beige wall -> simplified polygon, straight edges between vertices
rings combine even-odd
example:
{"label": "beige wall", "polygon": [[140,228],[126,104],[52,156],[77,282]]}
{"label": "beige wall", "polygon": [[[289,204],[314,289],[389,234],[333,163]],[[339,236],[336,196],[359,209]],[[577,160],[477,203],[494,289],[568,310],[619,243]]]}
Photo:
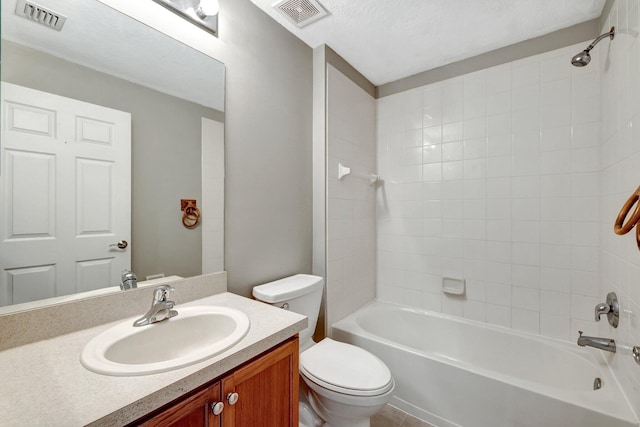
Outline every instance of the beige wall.
{"label": "beige wall", "polygon": [[311,122],[312,118],[312,49],[287,31],[248,0],[221,0],[220,27],[220,40],[223,44],[220,59],[226,64],[226,117],[225,144],[226,160],[225,265],[228,272],[229,291],[248,296],[253,285],[292,274],[311,272],[312,242]]}
{"label": "beige wall", "polygon": [[152,274],[160,273],[190,276],[201,274],[201,229],[187,230],[181,225],[180,198],[201,198],[201,116],[223,122],[223,113],[149,89],[7,41],[2,41],[2,80],[16,84],[132,113],[132,266],[139,278]]}
{"label": "beige wall", "polygon": [[[327,160],[326,167],[327,201],[326,240],[327,244],[326,295],[327,304],[326,315],[327,325],[332,325],[375,298],[376,284],[376,196],[381,188],[362,177],[376,172],[376,99],[331,64],[327,64]],[[351,168],[351,175],[338,179],[338,163]]]}

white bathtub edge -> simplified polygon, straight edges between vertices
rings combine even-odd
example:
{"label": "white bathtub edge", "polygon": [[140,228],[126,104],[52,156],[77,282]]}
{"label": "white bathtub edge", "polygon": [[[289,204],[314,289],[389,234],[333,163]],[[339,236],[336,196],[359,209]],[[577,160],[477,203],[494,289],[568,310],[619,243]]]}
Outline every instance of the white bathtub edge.
{"label": "white bathtub edge", "polygon": [[[476,327],[492,329],[502,333],[511,334],[546,343],[555,344],[577,356],[593,362],[597,358],[597,365],[603,369],[602,378],[612,389],[607,391],[611,396],[609,410],[615,411],[615,415],[603,410],[608,407],[596,396],[590,393],[580,398],[576,395],[566,394],[564,398],[558,396],[558,392],[550,393],[554,387],[537,384],[533,387],[524,379],[514,379],[498,372],[489,371],[494,375],[489,375],[481,369],[477,369],[458,363],[454,360],[448,360],[440,355],[432,353],[426,356],[440,362],[481,375],[486,376],[513,386],[524,388],[543,397],[555,398],[577,407],[607,415],[629,425],[639,426],[638,420],[627,398],[622,391],[619,383],[606,359],[601,353],[597,354],[588,351],[584,353],[575,351],[567,341],[554,339],[534,334],[518,331],[512,329],[461,318],[440,313],[431,312],[384,301],[374,300],[364,306],[356,312],[337,322],[330,327],[331,336],[335,338],[343,333],[359,335],[366,339],[376,339],[384,344],[394,346],[404,351],[419,355],[424,354],[419,350],[410,348],[384,338],[380,338],[362,329],[356,320],[357,314],[371,307],[388,306],[462,323],[470,324]],[[413,414],[418,410],[425,420],[439,426],[447,427],[456,425],[412,404],[394,396],[393,404],[401,409]],[[341,332],[336,333],[336,329]]]}

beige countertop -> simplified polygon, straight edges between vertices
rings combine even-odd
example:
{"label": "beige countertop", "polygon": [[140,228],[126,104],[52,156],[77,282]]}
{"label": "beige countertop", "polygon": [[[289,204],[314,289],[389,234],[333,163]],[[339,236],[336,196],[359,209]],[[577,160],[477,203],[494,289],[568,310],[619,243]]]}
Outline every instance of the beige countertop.
{"label": "beige countertop", "polygon": [[233,294],[225,292],[176,306],[179,312],[180,306],[201,305],[218,305],[235,308],[247,314],[251,323],[249,332],[239,343],[219,355],[187,367],[163,373],[131,377],[116,377],[97,374],[89,371],[82,366],[79,359],[84,346],[96,335],[117,324],[122,320],[13,348],[0,352],[0,426],[117,426],[129,423],[196,388],[201,385],[222,375],[299,332],[307,326],[307,319],[303,316]]}

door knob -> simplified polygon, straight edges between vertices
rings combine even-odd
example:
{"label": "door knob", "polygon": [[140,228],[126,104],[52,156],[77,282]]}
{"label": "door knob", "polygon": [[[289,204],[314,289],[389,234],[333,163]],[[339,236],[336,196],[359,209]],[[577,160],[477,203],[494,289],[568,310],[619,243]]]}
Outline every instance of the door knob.
{"label": "door knob", "polygon": [[216,415],[216,416],[221,414],[224,408],[224,403],[222,402],[216,402],[211,404],[211,409],[213,414]]}
{"label": "door knob", "polygon": [[121,240],[114,244],[109,245],[109,247],[116,247],[119,249],[123,249],[127,248],[128,244],[129,243],[125,240]]}
{"label": "door knob", "polygon": [[227,396],[227,400],[230,405],[234,405],[238,401],[239,397],[238,393],[232,392],[234,393],[229,393]]}

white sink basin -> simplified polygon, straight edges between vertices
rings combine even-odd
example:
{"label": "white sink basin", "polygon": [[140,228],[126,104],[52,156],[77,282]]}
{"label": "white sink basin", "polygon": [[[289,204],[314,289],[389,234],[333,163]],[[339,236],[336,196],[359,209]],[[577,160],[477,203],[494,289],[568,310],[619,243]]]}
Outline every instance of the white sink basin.
{"label": "white sink basin", "polygon": [[248,317],[238,310],[219,306],[176,307],[179,314],[175,317],[149,325],[140,327],[132,326],[134,320],[129,320],[113,327],[96,336],[85,346],[80,358],[82,365],[93,372],[115,376],[128,376],[143,375],[168,371],[193,364],[220,353],[233,346],[245,336],[249,329],[250,323]]}

